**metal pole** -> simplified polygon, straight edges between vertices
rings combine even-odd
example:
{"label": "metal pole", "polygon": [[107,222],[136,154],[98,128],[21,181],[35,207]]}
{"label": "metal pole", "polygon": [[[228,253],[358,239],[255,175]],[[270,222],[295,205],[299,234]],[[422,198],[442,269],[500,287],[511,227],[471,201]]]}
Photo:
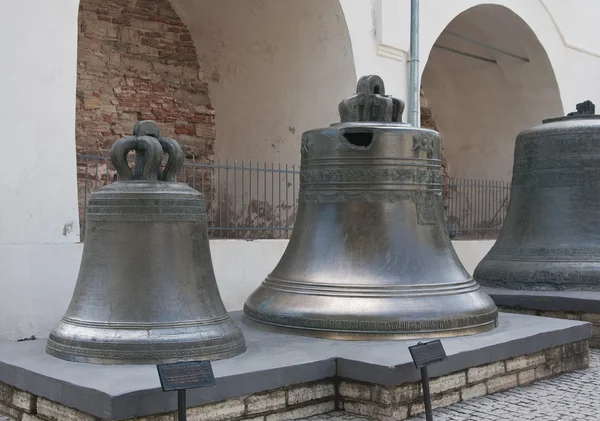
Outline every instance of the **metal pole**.
{"label": "metal pole", "polygon": [[420,97],[419,52],[419,0],[411,0],[411,21],[409,71],[409,98],[408,123],[415,127],[420,127]]}
{"label": "metal pole", "polygon": [[433,421],[431,402],[429,383],[427,367],[422,367],[421,370],[422,383],[423,393],[424,404],[426,417],[426,421]]}
{"label": "metal pole", "polygon": [[182,390],[178,390],[178,421],[186,421],[186,413],[187,409],[186,396],[186,390],[184,389]]}

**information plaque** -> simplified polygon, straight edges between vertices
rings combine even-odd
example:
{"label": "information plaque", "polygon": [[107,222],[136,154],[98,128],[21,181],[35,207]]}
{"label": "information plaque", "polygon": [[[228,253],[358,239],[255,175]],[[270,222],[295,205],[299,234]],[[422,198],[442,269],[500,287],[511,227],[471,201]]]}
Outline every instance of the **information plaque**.
{"label": "information plaque", "polygon": [[178,421],[185,421],[187,413],[186,390],[190,389],[216,386],[214,375],[210,361],[195,361],[193,362],[183,362],[164,364],[158,364],[157,368],[161,385],[163,391],[177,391],[178,401]]}
{"label": "information plaque", "polygon": [[182,362],[167,364],[161,364],[157,365],[160,380],[163,391],[185,390],[189,389],[207,387],[214,387],[216,384],[210,361],[197,361],[195,362]]}
{"label": "information plaque", "polygon": [[433,421],[429,383],[429,379],[428,375],[427,366],[434,363],[443,361],[447,359],[446,353],[440,340],[435,340],[428,342],[421,342],[408,348],[416,368],[420,369],[422,382],[423,397],[426,417],[426,421]]}
{"label": "information plaque", "polygon": [[436,340],[425,343],[420,342],[416,345],[409,347],[410,352],[415,366],[420,369],[436,362],[441,362],[447,358],[445,351],[440,340]]}

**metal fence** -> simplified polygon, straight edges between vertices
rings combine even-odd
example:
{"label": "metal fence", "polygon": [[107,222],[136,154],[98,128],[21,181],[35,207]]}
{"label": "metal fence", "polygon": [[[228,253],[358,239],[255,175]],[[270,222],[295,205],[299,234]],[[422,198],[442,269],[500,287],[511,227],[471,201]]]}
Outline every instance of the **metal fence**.
{"label": "metal fence", "polygon": [[[292,231],[296,217],[300,170],[293,165],[270,164],[242,161],[207,163],[187,160],[178,176],[178,181],[185,182],[205,195],[207,206],[207,223],[211,238],[262,239],[288,239]],[[506,213],[510,188],[508,183],[493,181],[450,179],[444,184],[444,204],[449,235],[455,239],[470,239],[495,238],[501,227]],[[84,240],[87,201],[92,191],[117,180],[117,175],[108,157],[97,155],[77,154],[77,164],[81,239]]]}
{"label": "metal fence", "polygon": [[510,183],[501,181],[450,178],[444,186],[444,205],[446,213],[446,222],[450,237],[454,239],[485,239],[496,238],[503,224],[507,212],[510,194]]}

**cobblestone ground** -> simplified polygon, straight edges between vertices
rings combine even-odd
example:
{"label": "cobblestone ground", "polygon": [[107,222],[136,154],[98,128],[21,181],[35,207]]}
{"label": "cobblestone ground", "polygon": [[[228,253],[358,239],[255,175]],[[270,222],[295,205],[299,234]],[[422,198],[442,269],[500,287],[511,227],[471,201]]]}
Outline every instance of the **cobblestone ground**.
{"label": "cobblestone ground", "polygon": [[[474,399],[435,410],[433,415],[434,421],[524,421],[528,420],[543,421],[595,421],[600,420],[600,350],[590,350],[590,367],[585,370],[562,375],[556,378],[538,382],[530,386],[516,388],[508,391]],[[342,412],[333,412],[308,418],[302,421],[370,421],[366,418]],[[410,419],[413,421],[424,420],[424,415]]]}

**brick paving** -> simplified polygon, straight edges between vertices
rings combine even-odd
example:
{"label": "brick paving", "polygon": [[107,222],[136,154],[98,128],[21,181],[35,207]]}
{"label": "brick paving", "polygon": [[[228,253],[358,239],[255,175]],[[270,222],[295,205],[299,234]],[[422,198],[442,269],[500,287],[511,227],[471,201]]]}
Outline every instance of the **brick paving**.
{"label": "brick paving", "polygon": [[[588,369],[567,374],[548,380],[538,382],[530,386],[515,388],[508,391],[477,398],[435,410],[433,415],[434,421],[525,421],[529,420],[542,421],[591,421],[600,420],[600,350],[592,349],[590,353],[590,365]],[[343,412],[333,412],[308,418],[302,421],[371,421],[367,418]],[[425,415],[409,418],[413,421],[425,420]]]}

